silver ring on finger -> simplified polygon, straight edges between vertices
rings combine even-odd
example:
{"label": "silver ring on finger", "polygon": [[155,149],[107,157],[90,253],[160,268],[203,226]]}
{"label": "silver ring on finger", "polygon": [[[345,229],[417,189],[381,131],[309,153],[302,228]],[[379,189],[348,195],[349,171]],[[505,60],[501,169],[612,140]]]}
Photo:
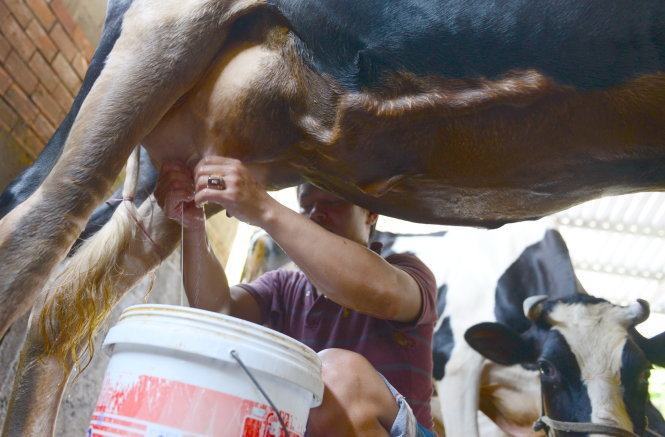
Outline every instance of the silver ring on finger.
{"label": "silver ring on finger", "polygon": [[221,175],[209,175],[208,178],[207,183],[207,187],[212,189],[221,190],[225,190],[226,188],[226,183],[224,179]]}

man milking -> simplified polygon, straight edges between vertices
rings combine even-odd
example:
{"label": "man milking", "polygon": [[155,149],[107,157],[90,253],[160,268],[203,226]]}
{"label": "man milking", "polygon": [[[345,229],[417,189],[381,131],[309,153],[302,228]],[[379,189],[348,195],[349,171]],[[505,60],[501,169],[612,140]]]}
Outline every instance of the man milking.
{"label": "man milking", "polygon": [[[155,195],[168,216],[184,224],[184,283],[189,302],[194,307],[226,314],[264,325],[290,336],[317,351],[322,361],[325,390],[322,406],[311,410],[306,431],[313,436],[431,436],[432,423],[429,403],[432,392],[431,376],[432,366],[431,342],[436,316],[436,287],[433,275],[421,261],[411,254],[396,254],[383,258],[367,246],[378,215],[308,184],[298,187],[299,214],[275,201],[239,161],[220,157],[208,157],[199,162],[193,172],[185,164],[171,162],[163,165]],[[251,283],[229,287],[223,268],[207,243],[203,211],[199,206],[207,203],[220,205],[233,217],[264,229],[283,249],[301,271],[279,270],[266,273]]]}

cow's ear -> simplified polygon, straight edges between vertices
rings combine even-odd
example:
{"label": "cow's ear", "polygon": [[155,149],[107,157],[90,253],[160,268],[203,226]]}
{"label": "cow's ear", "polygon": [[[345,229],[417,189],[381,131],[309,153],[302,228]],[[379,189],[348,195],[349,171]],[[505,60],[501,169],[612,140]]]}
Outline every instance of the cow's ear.
{"label": "cow's ear", "polygon": [[653,364],[665,367],[665,332],[660,334],[647,340],[641,346],[646,355],[648,360]]}
{"label": "cow's ear", "polygon": [[532,362],[534,353],[532,344],[521,337],[520,334],[507,326],[499,323],[484,322],[473,326],[466,331],[465,338],[468,344],[487,359],[503,365],[511,365]]}

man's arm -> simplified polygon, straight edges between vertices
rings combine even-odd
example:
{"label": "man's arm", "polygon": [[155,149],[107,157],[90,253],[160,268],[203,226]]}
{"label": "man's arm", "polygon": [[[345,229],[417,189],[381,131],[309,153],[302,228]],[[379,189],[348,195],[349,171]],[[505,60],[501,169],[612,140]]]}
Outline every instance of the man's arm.
{"label": "man's arm", "polygon": [[419,316],[422,304],[422,296],[417,282],[407,273],[389,263],[370,249],[326,230],[309,219],[277,203],[264,218],[261,225],[274,239],[307,276],[320,292],[330,299],[342,306],[380,318],[404,322],[413,321]]}
{"label": "man's arm", "polygon": [[226,314],[257,323],[262,323],[261,314],[259,306],[255,299],[244,289],[240,287],[229,287],[227,278],[224,269],[217,258],[205,235],[205,229],[186,229],[184,233],[183,279],[185,291],[189,302],[192,307]]}
{"label": "man's arm", "polygon": [[[422,298],[418,284],[409,274],[393,266],[366,247],[334,234],[299,214],[285,207],[268,195],[264,188],[254,179],[246,168],[237,160],[219,157],[208,157],[201,161],[195,170],[196,190],[195,200],[197,204],[212,202],[220,204],[231,214],[241,220],[265,229],[303,271],[318,290],[335,302],[345,307],[383,319],[407,322],[415,320],[421,314]],[[224,175],[226,190],[207,189],[207,177],[212,174]]]}

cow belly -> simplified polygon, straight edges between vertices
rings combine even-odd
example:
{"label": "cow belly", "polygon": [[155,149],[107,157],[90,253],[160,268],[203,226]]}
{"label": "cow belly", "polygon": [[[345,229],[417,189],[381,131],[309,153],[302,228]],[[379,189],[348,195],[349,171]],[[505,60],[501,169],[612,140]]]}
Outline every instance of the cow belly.
{"label": "cow belly", "polygon": [[[145,141],[154,160],[176,159],[193,162],[204,155],[219,154],[244,160],[264,183],[274,188],[295,184],[303,177],[376,212],[420,222],[494,226],[509,222],[539,217],[602,195],[665,189],[665,74],[637,80],[612,90],[580,92],[557,86],[540,74],[529,70],[492,82],[453,83],[441,78],[403,79],[396,91],[349,91],[306,66],[296,48],[296,37],[265,13],[246,19],[241,32],[234,33],[207,75],[173,108]],[[465,93],[450,90],[466,85]],[[419,92],[402,91],[419,85]]]}
{"label": "cow belly", "polygon": [[[309,152],[310,160],[305,171],[308,177],[375,211],[422,222],[490,225],[542,216],[599,196],[637,191],[665,189],[665,74],[639,79],[611,90],[579,92],[568,88],[558,87],[537,74],[525,72],[509,80],[499,81],[486,86],[513,86],[518,89],[513,96],[491,95],[471,103],[458,96],[435,92],[388,98],[369,93],[350,96],[341,104],[329,144]],[[467,93],[484,93],[468,85]]]}

